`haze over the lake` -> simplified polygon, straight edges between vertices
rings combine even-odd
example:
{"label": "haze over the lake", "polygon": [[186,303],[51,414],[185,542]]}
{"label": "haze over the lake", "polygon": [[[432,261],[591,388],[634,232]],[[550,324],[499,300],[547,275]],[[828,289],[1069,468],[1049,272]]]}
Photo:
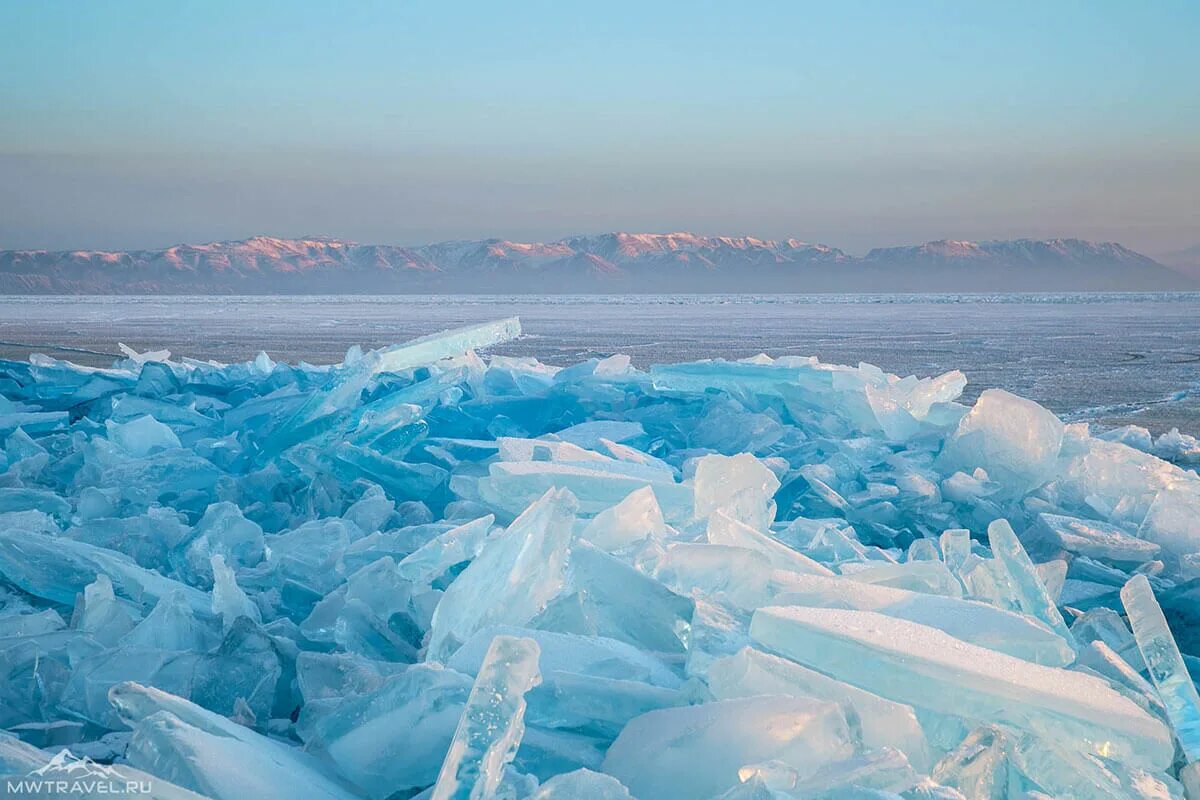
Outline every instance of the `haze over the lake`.
{"label": "haze over the lake", "polygon": [[580,232],[679,230],[802,238],[862,252],[873,246],[947,238],[1073,237],[1118,241],[1152,256],[1196,244],[1200,185],[1200,3],[762,3],[699,9],[685,2],[581,4],[212,2],[200,4],[129,2],[4,4],[0,12],[0,248],[150,248],[249,236],[329,234],[365,242],[412,243],[491,236],[545,240]]}

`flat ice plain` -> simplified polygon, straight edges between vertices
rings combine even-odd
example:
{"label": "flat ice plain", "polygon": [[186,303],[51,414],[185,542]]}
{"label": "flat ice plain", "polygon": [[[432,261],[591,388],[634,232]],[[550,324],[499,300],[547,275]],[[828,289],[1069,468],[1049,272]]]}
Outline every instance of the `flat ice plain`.
{"label": "flat ice plain", "polygon": [[494,349],[498,354],[531,355],[559,366],[617,352],[630,354],[636,366],[711,358],[740,358],[758,354],[816,356],[827,363],[873,363],[894,374],[931,375],[958,368],[969,377],[964,399],[973,400],[983,388],[998,387],[1035,400],[1069,421],[1090,421],[1104,427],[1138,423],[1157,435],[1174,428],[1200,435],[1200,293],[1084,293],[1021,295],[786,295],[249,297],[0,297],[0,357],[25,359],[32,351],[95,366],[111,364],[119,340],[141,351],[164,347],[181,356],[229,361],[250,360],[261,350],[284,362],[338,363],[349,346],[378,347],[439,330],[518,314],[525,325],[523,339]]}

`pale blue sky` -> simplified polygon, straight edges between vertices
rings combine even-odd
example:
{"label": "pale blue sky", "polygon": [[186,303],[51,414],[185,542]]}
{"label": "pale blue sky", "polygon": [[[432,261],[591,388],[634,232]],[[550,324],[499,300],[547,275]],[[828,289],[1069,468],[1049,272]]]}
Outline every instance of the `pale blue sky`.
{"label": "pale blue sky", "polygon": [[322,233],[365,241],[410,243],[468,237],[546,238],[616,229],[795,236],[851,249],[929,239],[1064,235],[1119,240],[1153,254],[1200,240],[1200,2],[1176,2],[532,2],[73,2],[0,0],[0,247],[145,247],[252,235]]}

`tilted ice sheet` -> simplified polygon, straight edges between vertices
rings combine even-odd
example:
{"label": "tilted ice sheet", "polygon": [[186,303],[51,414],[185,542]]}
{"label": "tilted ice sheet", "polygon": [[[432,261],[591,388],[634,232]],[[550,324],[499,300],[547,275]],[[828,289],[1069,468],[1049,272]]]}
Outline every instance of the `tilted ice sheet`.
{"label": "tilted ice sheet", "polygon": [[795,607],[771,607],[756,611],[750,630],[754,640],[782,655],[890,699],[943,713],[978,720],[996,720],[1025,729],[1068,736],[1098,750],[1116,752],[1138,763],[1164,770],[1171,762],[1170,733],[1164,725],[1098,679],[1032,663],[972,645],[930,627],[888,617],[873,612]]}

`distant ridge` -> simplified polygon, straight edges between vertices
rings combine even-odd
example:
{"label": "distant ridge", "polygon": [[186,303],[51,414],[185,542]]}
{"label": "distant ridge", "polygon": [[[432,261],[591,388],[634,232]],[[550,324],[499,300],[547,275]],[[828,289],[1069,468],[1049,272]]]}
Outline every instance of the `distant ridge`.
{"label": "distant ridge", "polygon": [[1198,288],[1197,281],[1120,245],[1071,239],[989,241],[979,242],[941,240],[914,246],[877,248],[859,259],[833,247],[794,240],[767,240],[744,236],[702,236],[690,233],[649,234],[620,232],[525,244],[501,239],[444,242],[425,246],[367,245],[321,236],[287,239],[258,236],[244,240],[175,246],[159,250],[99,251],[0,250],[0,294],[181,294],[448,293],[817,292],[1169,290]]}
{"label": "distant ridge", "polygon": [[1186,249],[1159,256],[1159,260],[1173,269],[1200,280],[1200,243]]}

